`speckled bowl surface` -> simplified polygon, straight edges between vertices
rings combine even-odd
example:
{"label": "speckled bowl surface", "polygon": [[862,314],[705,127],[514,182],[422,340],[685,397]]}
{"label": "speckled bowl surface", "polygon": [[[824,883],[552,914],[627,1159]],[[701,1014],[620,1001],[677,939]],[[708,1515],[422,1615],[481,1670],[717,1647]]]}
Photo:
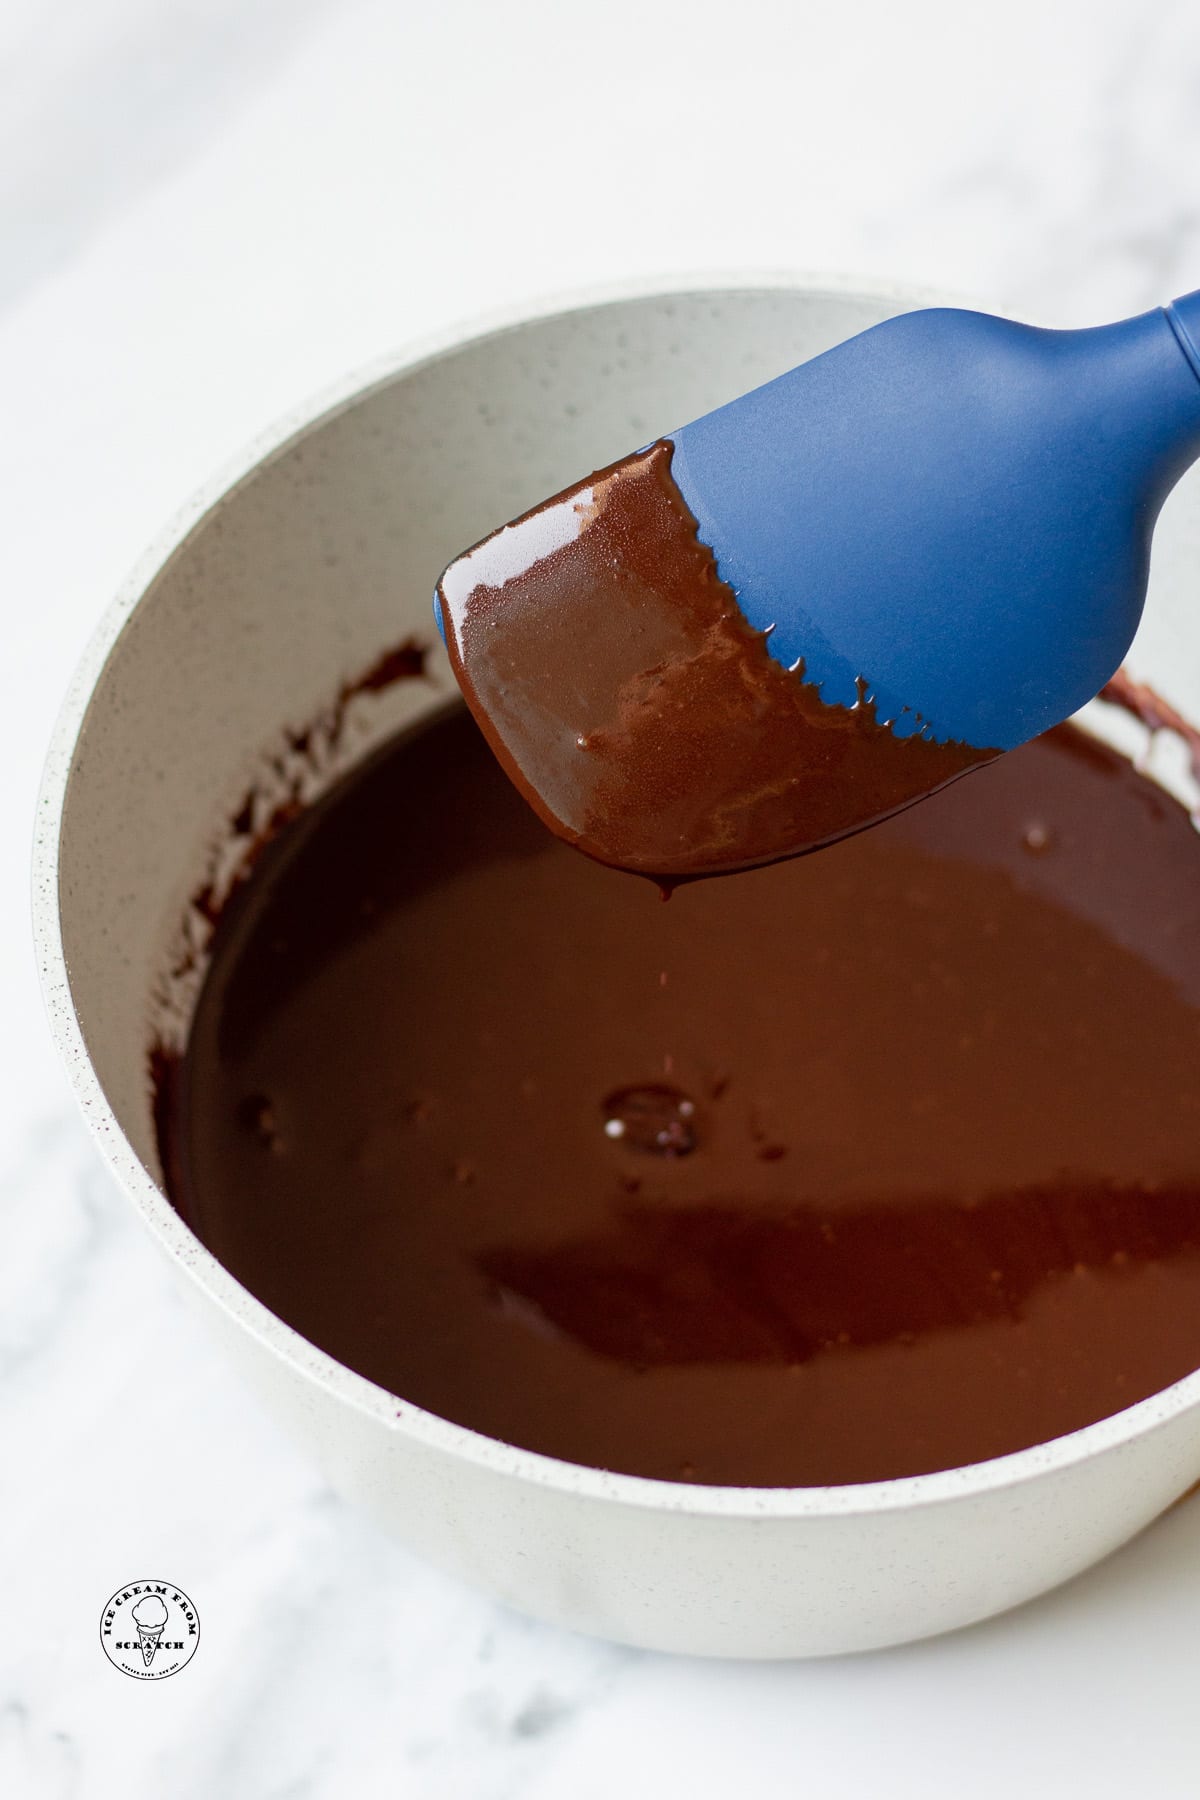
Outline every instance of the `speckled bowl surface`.
{"label": "speckled bowl surface", "polygon": [[[435,647],[430,679],[346,697],[343,728],[297,762],[285,730],[321,720],[380,654],[412,634],[429,640],[432,583],[452,554],[556,488],[881,318],[927,301],[923,294],[857,291],[840,282],[761,277],[692,281],[683,292],[639,290],[461,333],[376,369],[287,420],[184,511],[111,606],[73,683],[48,757],[35,852],[35,935],[53,1031],[106,1162],[246,1375],[343,1490],[428,1557],[525,1610],[582,1631],[679,1652],[750,1657],[810,1655],[877,1647],[961,1626],[1018,1603],[1069,1577],[1128,1539],[1200,1477],[1200,1373],[1098,1425],[1011,1457],[935,1475],[856,1487],[787,1490],[698,1487],[603,1473],[519,1450],[434,1417],[340,1366],[276,1318],[215,1262],[162,1195],[146,1055],[154,1033],[182,1034],[203,965],[203,932],[190,901],[201,879],[230,880],[239,852],[227,825],[247,796],[312,795],[387,735],[452,697],[451,677]],[[1200,479],[1194,471],[1171,498],[1156,540],[1150,607],[1130,663],[1185,711],[1200,716],[1200,637],[1193,591],[1200,568]],[[1162,780],[1194,802],[1179,748],[1164,740],[1150,749]],[[1136,727],[1100,712],[1097,728],[1142,750]]]}

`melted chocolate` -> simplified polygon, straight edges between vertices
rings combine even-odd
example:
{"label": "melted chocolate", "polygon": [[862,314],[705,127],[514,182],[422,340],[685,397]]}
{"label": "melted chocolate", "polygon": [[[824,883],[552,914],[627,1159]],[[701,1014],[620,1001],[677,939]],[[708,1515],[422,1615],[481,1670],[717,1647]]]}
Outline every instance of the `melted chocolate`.
{"label": "melted chocolate", "polygon": [[806,1485],[915,1474],[1009,1452],[1104,1417],[1200,1366],[1200,842],[1183,809],[1109,750],[1065,728],[820,857],[687,888],[663,908],[640,885],[573,855],[540,828],[460,710],[379,755],[283,832],[221,917],[184,1064],[161,1089],[164,1159],[174,1199],[226,1267],[305,1336],[400,1397],[499,1438],[591,1465],[705,1483]]}
{"label": "melted chocolate", "polygon": [[504,768],[547,825],[596,860],[670,882],[742,869],[810,851],[873,823],[989,760],[996,752],[915,734],[901,738],[877,718],[864,680],[853,708],[823,703],[817,688],[770,657],[764,636],[746,622],[670,473],[671,445],[661,442],[566,492],[489,539],[447,569],[439,588],[450,656],[461,688]]}

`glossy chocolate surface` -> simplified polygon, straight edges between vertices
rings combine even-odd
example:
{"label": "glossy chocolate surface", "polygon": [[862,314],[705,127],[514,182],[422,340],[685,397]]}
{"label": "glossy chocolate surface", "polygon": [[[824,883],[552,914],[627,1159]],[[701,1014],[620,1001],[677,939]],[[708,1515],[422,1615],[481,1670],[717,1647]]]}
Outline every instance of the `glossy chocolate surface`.
{"label": "glossy chocolate surface", "polygon": [[301,1333],[400,1397],[507,1441],[605,1468],[695,1482],[778,1485],[856,1482],[941,1469],[1027,1446],[1111,1414],[1200,1366],[1200,841],[1184,811],[1117,756],[1066,727],[822,855],[682,889],[671,900],[571,852],[542,829],[461,709],[379,756],[281,833],[220,921],[188,1052],[161,1112],[176,1202],[232,1273]]}
{"label": "glossy chocolate surface", "polygon": [[990,749],[896,734],[876,716],[863,678],[856,706],[825,705],[815,687],[771,658],[764,636],[746,623],[670,474],[671,445],[666,440],[598,474],[487,539],[445,571],[439,590],[447,643],[460,687],[500,761],[546,825],[598,861],[670,882],[756,866],[810,851],[871,824],[991,759]]}

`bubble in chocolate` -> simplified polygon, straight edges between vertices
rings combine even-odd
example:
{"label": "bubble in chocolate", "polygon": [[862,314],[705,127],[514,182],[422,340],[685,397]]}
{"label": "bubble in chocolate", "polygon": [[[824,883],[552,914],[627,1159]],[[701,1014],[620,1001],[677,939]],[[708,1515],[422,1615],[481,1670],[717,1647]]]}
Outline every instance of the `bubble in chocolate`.
{"label": "bubble in chocolate", "polygon": [[605,1136],[633,1150],[668,1157],[686,1156],[697,1147],[695,1102],[679,1089],[662,1082],[624,1087],[610,1093],[603,1102]]}
{"label": "bubble in chocolate", "polygon": [[281,1152],[283,1146],[274,1108],[268,1096],[261,1093],[251,1093],[241,1100],[237,1109],[238,1121],[242,1128],[254,1136],[263,1147],[275,1153]]}

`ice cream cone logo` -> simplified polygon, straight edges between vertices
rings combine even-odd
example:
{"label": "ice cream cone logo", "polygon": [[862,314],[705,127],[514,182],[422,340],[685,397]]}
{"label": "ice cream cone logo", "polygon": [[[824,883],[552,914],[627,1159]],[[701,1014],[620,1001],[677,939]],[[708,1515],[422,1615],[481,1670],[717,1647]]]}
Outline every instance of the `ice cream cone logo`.
{"label": "ice cream cone logo", "polygon": [[143,1662],[147,1668],[151,1666],[168,1618],[167,1606],[158,1594],[150,1594],[135,1603],[132,1609],[132,1616],[136,1625]]}
{"label": "ice cream cone logo", "polygon": [[109,1661],[124,1673],[138,1680],[157,1681],[179,1672],[194,1655],[199,1639],[199,1621],[195,1606],[188,1595],[174,1584],[160,1581],[141,1581],[128,1584],[110,1597],[101,1615],[100,1642]]}

